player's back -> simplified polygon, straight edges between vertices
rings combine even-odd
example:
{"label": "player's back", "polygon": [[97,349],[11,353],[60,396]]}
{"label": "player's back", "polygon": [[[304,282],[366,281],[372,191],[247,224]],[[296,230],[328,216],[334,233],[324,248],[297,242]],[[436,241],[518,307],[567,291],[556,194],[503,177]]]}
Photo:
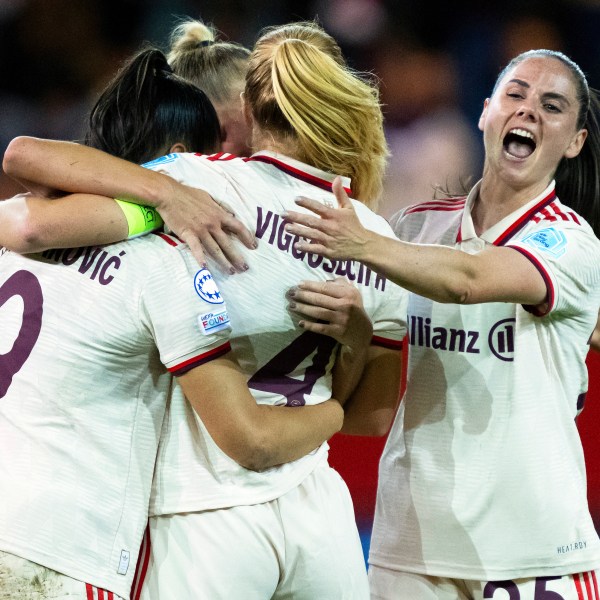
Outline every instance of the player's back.
{"label": "player's back", "polygon": [[[357,262],[333,261],[295,250],[294,237],[285,231],[282,211],[298,209],[293,199],[301,195],[336,203],[330,187],[334,176],[288,158],[260,152],[249,159],[232,158],[230,154],[202,157],[191,155],[174,156],[163,170],[186,184],[205,189],[221,202],[227,203],[241,221],[257,235],[257,250],[245,250],[249,271],[231,276],[219,273],[215,266],[212,271],[227,302],[232,328],[232,348],[248,379],[248,385],[257,402],[293,406],[323,402],[332,396],[332,369],[335,361],[336,343],[332,338],[303,331],[287,309],[286,291],[303,280],[329,280],[339,276],[347,277],[360,290],[366,311],[374,322],[376,335],[393,343],[402,338],[404,291]],[[202,424],[184,403],[174,399],[169,414],[155,479],[152,512],[158,514],[187,510],[196,510],[267,501],[294,487],[327,456],[327,444],[300,460],[260,473],[253,473],[239,467],[216,448]],[[358,212],[369,227],[393,235],[386,222],[359,204]],[[192,425],[190,434],[177,425],[185,419]],[[192,458],[182,462],[182,454]]]}
{"label": "player's back", "polygon": [[154,236],[108,246],[48,251],[26,257],[2,249],[0,260],[0,348],[0,549],[126,597],[145,523],[154,459],[171,380],[161,362],[142,298],[151,292],[147,285],[153,266],[164,262],[166,243]]}

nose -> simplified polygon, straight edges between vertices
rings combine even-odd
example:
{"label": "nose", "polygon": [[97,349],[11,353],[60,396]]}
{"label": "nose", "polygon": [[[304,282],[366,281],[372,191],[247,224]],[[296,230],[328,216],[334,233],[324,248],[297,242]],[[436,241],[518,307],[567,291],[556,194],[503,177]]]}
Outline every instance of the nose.
{"label": "nose", "polygon": [[518,116],[527,120],[534,121],[537,119],[537,112],[534,107],[530,102],[523,102],[519,107],[517,111],[517,116]]}

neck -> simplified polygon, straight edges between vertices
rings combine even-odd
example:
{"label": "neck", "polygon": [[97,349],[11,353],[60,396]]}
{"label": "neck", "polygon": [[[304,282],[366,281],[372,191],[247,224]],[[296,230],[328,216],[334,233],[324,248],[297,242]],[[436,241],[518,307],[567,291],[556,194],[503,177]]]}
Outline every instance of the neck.
{"label": "neck", "polygon": [[528,203],[545,190],[550,182],[541,182],[532,186],[512,186],[495,177],[491,177],[484,172],[479,192],[472,209],[472,218],[478,236],[512,213]]}
{"label": "neck", "polygon": [[255,126],[252,132],[252,148],[254,152],[261,151],[268,151],[285,155],[286,157],[302,160],[297,149],[297,141],[288,136],[282,135],[278,135],[268,131],[262,130]]}

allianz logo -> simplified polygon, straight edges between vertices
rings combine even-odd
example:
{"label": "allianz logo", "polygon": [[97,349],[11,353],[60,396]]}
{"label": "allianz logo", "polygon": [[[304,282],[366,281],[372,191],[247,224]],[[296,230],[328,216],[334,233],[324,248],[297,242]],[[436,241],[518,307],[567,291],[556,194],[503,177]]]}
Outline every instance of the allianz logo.
{"label": "allianz logo", "polygon": [[430,348],[443,351],[476,354],[480,353],[482,349],[486,344],[494,356],[503,361],[512,362],[514,357],[515,323],[515,318],[503,319],[495,323],[488,332],[483,333],[479,331],[444,327],[431,325],[431,319],[427,317],[409,315],[408,321],[409,343],[413,346]]}

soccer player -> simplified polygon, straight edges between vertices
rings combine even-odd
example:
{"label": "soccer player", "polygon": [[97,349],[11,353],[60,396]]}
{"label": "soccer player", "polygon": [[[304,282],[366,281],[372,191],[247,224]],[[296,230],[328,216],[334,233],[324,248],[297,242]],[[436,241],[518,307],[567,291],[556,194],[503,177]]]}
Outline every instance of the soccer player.
{"label": "soccer player", "polygon": [[196,20],[184,20],[175,27],[171,35],[170,46],[167,58],[175,73],[195,84],[207,94],[217,112],[221,126],[222,151],[239,156],[248,156],[251,151],[250,144],[251,131],[243,115],[241,95],[243,91],[250,51],[240,44],[221,40],[213,27]]}
{"label": "soccer player", "polygon": [[[203,420],[227,458],[257,470],[300,457],[330,437],[342,424],[342,408],[333,401],[291,412],[281,408],[258,406],[248,391],[245,380],[229,350],[229,319],[225,303],[209,271],[198,267],[186,246],[169,235],[153,235],[119,244],[50,250],[25,257],[2,248],[0,252],[0,487],[0,598],[41,598],[105,599],[128,598],[147,515],[151,481],[165,407],[171,395],[174,374],[192,406],[203,413]],[[150,48],[133,57],[104,92],[92,114],[88,142],[138,161],[173,147],[213,151],[219,142],[219,124],[210,102],[198,88],[172,74],[163,54]],[[62,206],[63,199],[22,198],[0,204],[14,213],[18,204],[34,215],[49,206]],[[95,197],[81,195],[76,199],[93,211]],[[138,134],[148,137],[143,148],[134,144]],[[13,227],[2,227],[4,236],[15,238]],[[77,224],[78,213],[71,212],[70,225]],[[113,110],[119,114],[119,123],[112,120]]]}
{"label": "soccer player", "polygon": [[600,565],[600,542],[588,510],[584,459],[575,419],[583,407],[587,385],[586,357],[600,306],[600,242],[595,235],[600,198],[599,103],[579,67],[561,52],[535,49],[515,57],[501,73],[480,117],[486,154],[482,179],[466,197],[429,202],[406,209],[393,220],[398,242],[363,229],[342,190],[338,188],[341,209],[327,209],[320,202],[302,201],[298,205],[315,211],[322,219],[297,212],[287,214],[289,234],[310,238],[295,245],[297,252],[318,253],[331,260],[356,259],[411,291],[407,320],[410,340],[407,389],[382,455],[370,560],[372,598],[451,599],[540,598],[574,600],[598,597],[597,570]]}
{"label": "soccer player", "polygon": [[[255,152],[246,160],[224,153],[208,156],[175,154],[146,165],[206,191],[232,208],[240,220],[257,233],[258,247],[254,252],[242,249],[251,269],[231,277],[217,275],[220,288],[235,304],[227,303],[233,330],[232,348],[248,378],[248,384],[259,404],[284,404],[291,407],[319,403],[331,396],[333,378],[338,396],[356,407],[364,400],[396,406],[399,375],[399,346],[406,329],[402,314],[406,295],[396,286],[354,262],[331,262],[293,250],[295,239],[286,235],[281,212],[292,207],[295,196],[316,192],[325,204],[335,201],[330,188],[336,172],[343,176],[343,185],[361,200],[378,196],[387,153],[377,89],[348,70],[336,42],[315,24],[302,23],[268,29],[260,38],[251,56],[244,97]],[[161,444],[151,503],[151,555],[141,597],[214,598],[368,598],[368,588],[363,557],[348,490],[338,474],[328,466],[326,444],[294,462],[259,473],[246,472],[217,449],[204,427],[182,400],[172,404]],[[374,322],[366,337],[338,348],[335,340],[313,333],[312,325],[287,312],[285,294],[303,280],[319,281],[321,286],[333,288],[335,276],[345,277],[360,291],[365,311]],[[38,164],[42,178],[60,178],[61,184],[139,200],[157,174],[81,147],[62,143],[21,140],[32,151],[41,144],[52,156],[52,171]],[[389,225],[363,204],[356,205],[366,226],[391,237]],[[172,194],[158,201],[176,206],[177,198]],[[292,292],[303,304],[308,290]],[[77,159],[79,171],[72,174],[68,164]],[[80,169],[94,177],[85,181]],[[13,173],[22,171],[13,164]]]}

